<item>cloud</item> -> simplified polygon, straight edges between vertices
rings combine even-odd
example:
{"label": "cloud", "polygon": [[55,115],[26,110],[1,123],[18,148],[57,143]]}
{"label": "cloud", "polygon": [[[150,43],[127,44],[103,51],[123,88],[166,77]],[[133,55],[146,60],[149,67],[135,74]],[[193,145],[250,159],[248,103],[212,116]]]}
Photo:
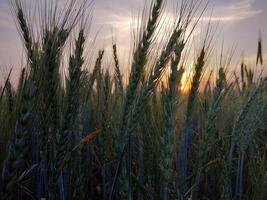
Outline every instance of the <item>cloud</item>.
{"label": "cloud", "polygon": [[[106,27],[106,29],[115,31],[115,35],[120,36],[123,43],[125,42],[129,43],[129,37],[131,30],[136,29],[138,23],[137,19],[132,17],[133,13],[137,14],[139,9],[135,8],[131,13],[127,7],[124,3],[119,4],[119,0],[115,1],[114,0],[114,4],[108,4],[106,8],[103,8],[97,11],[96,14],[101,17],[97,20],[101,26]],[[239,22],[256,16],[262,13],[262,10],[254,8],[255,0],[245,0],[231,1],[231,3],[225,3],[225,1],[220,0],[216,0],[217,2],[213,10],[211,18],[206,11],[206,15],[202,17],[201,21],[205,23],[209,21],[214,22],[221,22],[227,24],[234,24]],[[105,34],[104,37],[106,39],[110,38],[113,36],[110,30],[109,33]],[[167,14],[169,18],[172,18],[170,12]],[[99,1],[102,2],[98,6],[104,2]],[[133,3],[133,0],[130,1]],[[128,12],[124,11],[127,10]]]}
{"label": "cloud", "polygon": [[[150,6],[150,0],[109,0],[111,1],[103,0],[96,0],[94,6],[92,32],[96,32],[99,31],[99,35],[98,40],[100,40],[100,46],[103,43],[107,43],[110,45],[112,37],[115,37],[119,47],[125,52],[129,50],[132,40],[131,36],[132,30],[136,28],[138,24],[137,19],[138,13],[140,14],[144,5]],[[203,16],[202,21],[205,23],[210,20],[213,22],[221,22],[227,24],[234,24],[247,19],[255,17],[262,13],[262,8],[255,8],[254,6],[255,0],[211,0],[215,2],[211,19],[209,16],[209,12],[206,12],[207,15]],[[0,46],[0,59],[4,59],[9,53],[11,54],[17,43],[13,45],[12,41],[19,42],[16,27],[7,3],[2,3],[7,1],[0,0],[0,43],[5,45]],[[194,32],[195,35],[199,35],[204,28],[202,27],[197,27]],[[60,5],[68,0],[58,0]],[[24,0],[27,1],[36,2],[33,0]],[[169,1],[171,6],[173,2]],[[173,11],[173,7],[169,10]],[[95,37],[93,33],[91,37]],[[175,2],[178,0],[172,0]],[[168,17],[172,17],[170,14]]]}
{"label": "cloud", "polygon": [[251,18],[256,16],[262,13],[262,9],[255,9],[253,6],[255,0],[240,0],[237,2],[235,2],[228,5],[223,5],[215,7],[212,13],[214,15],[211,17],[203,17],[202,20],[205,21],[209,21],[214,22],[219,21],[225,23],[235,23],[239,21]]}
{"label": "cloud", "polygon": [[15,24],[13,19],[12,18],[11,10],[10,9],[8,5],[6,4],[0,4],[0,28],[3,32],[3,29],[13,29],[17,27],[15,26],[13,25]]}
{"label": "cloud", "polygon": [[14,22],[11,17],[8,17],[7,15],[0,12],[0,29],[4,30],[2,29],[8,30],[6,29],[11,29],[16,31],[16,26]]}

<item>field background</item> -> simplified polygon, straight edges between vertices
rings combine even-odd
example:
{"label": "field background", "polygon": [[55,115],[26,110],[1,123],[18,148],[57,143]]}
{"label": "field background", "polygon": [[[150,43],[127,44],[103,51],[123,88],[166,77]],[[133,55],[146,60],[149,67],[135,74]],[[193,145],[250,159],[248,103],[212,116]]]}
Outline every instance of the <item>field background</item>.
{"label": "field background", "polygon": [[[24,56],[19,66],[2,67],[2,82],[0,90],[0,165],[1,172],[0,187],[0,196],[4,199],[110,199],[164,199],[267,199],[267,172],[266,154],[267,150],[267,82],[264,49],[264,33],[259,35],[259,29],[252,31],[257,39],[248,40],[248,44],[252,43],[248,51],[255,49],[251,57],[237,55],[235,45],[228,46],[220,36],[220,25],[216,24],[216,6],[213,11],[215,18],[210,16],[210,5],[208,1],[180,0],[170,14],[168,9],[169,1],[157,0],[145,3],[130,27],[132,32],[121,36],[130,42],[127,47],[120,39],[120,35],[115,34],[103,39],[106,29],[95,29],[93,11],[97,9],[92,2],[69,0],[65,4],[41,0],[31,4],[21,0],[10,0],[10,8],[23,46]],[[262,11],[252,9],[252,1],[245,1],[232,8],[237,13],[242,9],[255,16]],[[118,28],[125,28],[123,23]],[[243,19],[244,15],[236,15]]]}

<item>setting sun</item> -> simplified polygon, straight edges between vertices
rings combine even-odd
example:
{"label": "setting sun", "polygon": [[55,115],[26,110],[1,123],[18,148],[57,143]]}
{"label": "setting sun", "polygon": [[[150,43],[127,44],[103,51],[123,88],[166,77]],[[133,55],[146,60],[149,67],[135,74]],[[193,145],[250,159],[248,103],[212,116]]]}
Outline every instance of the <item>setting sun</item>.
{"label": "setting sun", "polygon": [[182,94],[188,94],[188,91],[189,93],[191,87],[190,80],[190,79],[186,72],[185,72],[182,78],[179,86],[178,89]]}

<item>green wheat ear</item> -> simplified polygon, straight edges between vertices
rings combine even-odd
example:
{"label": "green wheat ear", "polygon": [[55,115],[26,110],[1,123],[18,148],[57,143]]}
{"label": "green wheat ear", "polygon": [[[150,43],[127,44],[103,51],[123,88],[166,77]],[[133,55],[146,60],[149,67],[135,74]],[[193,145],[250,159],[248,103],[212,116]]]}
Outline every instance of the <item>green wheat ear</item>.
{"label": "green wheat ear", "polygon": [[117,52],[117,47],[115,43],[112,48],[113,48],[113,56],[115,67],[115,77],[116,85],[116,89],[118,89],[119,93],[119,94],[123,95],[123,89],[124,91],[123,86],[122,76],[121,74],[119,62]]}
{"label": "green wheat ear", "polygon": [[84,30],[82,29],[79,33],[78,37],[75,43],[75,49],[73,55],[70,56],[69,63],[69,77],[67,80],[66,102],[65,102],[63,118],[62,124],[59,133],[58,139],[56,142],[56,154],[55,165],[52,173],[50,185],[50,190],[55,192],[57,183],[61,170],[63,170],[66,164],[66,157],[68,156],[70,147],[69,143],[70,133],[74,128],[74,125],[79,111],[81,94],[80,89],[81,85],[81,81],[82,67],[84,62],[83,55],[85,39],[84,36]]}
{"label": "green wheat ear", "polygon": [[178,158],[179,159],[178,164],[179,162],[179,169],[181,173],[181,182],[184,183],[183,193],[187,190],[188,184],[186,183],[186,179],[188,172],[188,165],[189,155],[190,143],[192,136],[192,122],[193,112],[195,108],[195,100],[196,100],[202,74],[205,63],[206,55],[206,51],[205,47],[203,47],[200,52],[195,65],[194,72],[191,89],[190,90],[188,98],[185,116],[185,127],[181,135],[180,144],[180,150]]}
{"label": "green wheat ear", "polygon": [[165,116],[164,125],[164,130],[162,138],[162,156],[161,160],[162,160],[161,168],[163,175],[164,182],[163,185],[163,196],[168,197],[169,195],[170,185],[173,181],[172,172],[172,168],[173,162],[172,158],[174,154],[174,147],[175,125],[175,121],[177,120],[176,115],[178,107],[178,103],[179,93],[178,89],[184,72],[184,68],[182,66],[178,71],[178,67],[180,63],[182,53],[184,46],[183,42],[177,42],[175,49],[175,53],[171,61],[171,71],[169,76],[168,83],[167,93],[165,99],[165,103],[164,112]]}
{"label": "green wheat ear", "polygon": [[121,136],[125,134],[125,128],[127,125],[127,121],[129,117],[130,110],[132,106],[138,85],[140,81],[142,72],[144,71],[144,67],[146,63],[148,58],[147,57],[149,53],[149,49],[151,45],[153,39],[153,35],[157,26],[160,16],[164,2],[164,0],[155,0],[152,5],[152,9],[148,19],[148,21],[144,30],[140,33],[141,35],[140,41],[138,41],[138,44],[136,49],[133,55],[133,62],[131,67],[131,71],[130,75],[129,82],[126,92],[126,96],[124,112],[122,121]]}

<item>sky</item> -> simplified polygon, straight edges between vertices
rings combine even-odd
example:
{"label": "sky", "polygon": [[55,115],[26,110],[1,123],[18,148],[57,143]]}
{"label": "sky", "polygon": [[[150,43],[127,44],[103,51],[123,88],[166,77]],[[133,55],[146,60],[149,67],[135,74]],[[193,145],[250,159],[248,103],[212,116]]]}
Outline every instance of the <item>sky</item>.
{"label": "sky", "polygon": [[[208,7],[202,20],[204,24],[211,16],[211,21],[214,26],[218,25],[218,29],[215,43],[220,46],[223,40],[225,50],[235,47],[235,55],[237,58],[243,55],[248,59],[254,59],[257,49],[257,43],[260,31],[261,32],[263,44],[263,51],[267,53],[267,28],[266,24],[267,14],[267,0],[210,0]],[[91,28],[92,32],[91,38],[94,38],[94,34],[99,32],[97,41],[104,47],[111,46],[113,39],[118,45],[119,52],[121,57],[129,50],[131,38],[131,29],[133,20],[133,16],[137,16],[145,4],[146,0],[94,0],[93,19]],[[0,68],[4,68],[13,66],[15,68],[21,64],[23,59],[23,51],[21,39],[18,33],[17,28],[12,15],[8,0],[0,0]],[[178,0],[170,0],[166,7],[166,13],[172,13],[174,5]],[[196,30],[203,31],[200,25]]]}

